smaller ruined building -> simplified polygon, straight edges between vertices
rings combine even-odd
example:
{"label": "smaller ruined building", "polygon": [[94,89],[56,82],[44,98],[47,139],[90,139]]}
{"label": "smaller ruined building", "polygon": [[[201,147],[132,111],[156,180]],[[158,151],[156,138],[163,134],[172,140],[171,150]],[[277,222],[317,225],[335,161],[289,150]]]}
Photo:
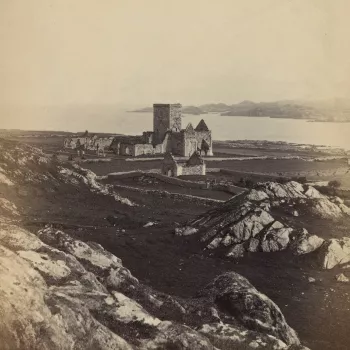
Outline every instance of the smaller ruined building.
{"label": "smaller ruined building", "polygon": [[153,104],[153,131],[145,131],[141,136],[118,136],[114,138],[110,148],[116,155],[137,156],[141,155],[164,154],[169,152],[175,155],[190,157],[193,153],[198,152],[201,154],[210,156],[213,155],[212,148],[212,134],[204,120],[201,120],[195,129],[190,122],[185,129],[182,129],[182,108],[181,104]]}
{"label": "smaller ruined building", "polygon": [[198,151],[195,151],[187,161],[180,161],[175,159],[171,153],[166,153],[163,161],[161,170],[162,174],[167,176],[174,177],[185,175],[206,175],[206,165],[204,161],[200,155]]}
{"label": "smaller ruined building", "polygon": [[86,132],[81,136],[71,137],[64,139],[64,148],[77,150],[79,152],[77,153],[88,150],[91,151],[95,151],[98,153],[102,151],[109,150],[113,140],[114,136],[106,137],[99,137],[96,135],[91,135]]}

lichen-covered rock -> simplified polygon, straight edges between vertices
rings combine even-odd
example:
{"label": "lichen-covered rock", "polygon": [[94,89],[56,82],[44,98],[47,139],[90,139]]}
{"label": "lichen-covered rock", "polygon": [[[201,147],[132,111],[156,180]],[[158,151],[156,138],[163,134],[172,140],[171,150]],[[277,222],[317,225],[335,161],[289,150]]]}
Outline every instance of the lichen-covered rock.
{"label": "lichen-covered rock", "polygon": [[235,258],[239,258],[244,256],[245,250],[244,245],[242,244],[236,244],[230,249],[226,256],[228,257]]}
{"label": "lichen-covered rock", "polygon": [[348,283],[350,281],[348,277],[346,277],[342,272],[340,275],[339,273],[336,277],[337,282]]}
{"label": "lichen-covered rock", "polygon": [[0,336],[1,348],[5,350],[39,350],[94,349],[106,349],[114,348],[128,350],[133,348],[120,337],[95,320],[86,308],[80,305],[75,310],[73,307],[75,300],[67,299],[62,294],[53,296],[52,292],[41,275],[32,264],[15,253],[0,246],[0,272],[2,277],[0,287],[0,312],[2,316],[0,320]]}
{"label": "lichen-covered rock", "polygon": [[175,229],[175,234],[178,236],[185,236],[192,235],[198,232],[199,231],[195,228],[188,226],[184,227],[180,227]]}
{"label": "lichen-covered rock", "polygon": [[262,239],[261,246],[263,252],[274,252],[286,249],[289,243],[289,236],[294,229],[288,227],[284,227],[281,223],[276,224],[276,222],[267,230]]}
{"label": "lichen-covered rock", "polygon": [[317,199],[321,198],[325,198],[325,196],[323,195],[317,190],[311,186],[309,186],[307,190],[305,192],[305,196],[307,196],[309,198]]}
{"label": "lichen-covered rock", "polygon": [[259,251],[260,240],[256,238],[253,238],[249,240],[249,244],[247,250],[250,252],[255,252]]}
{"label": "lichen-covered rock", "polygon": [[244,349],[252,349],[281,350],[290,348],[284,342],[270,335],[266,336],[255,333],[254,331],[244,330],[226,324],[220,323],[215,323],[211,324],[204,324],[199,331],[205,335],[210,339],[214,346],[216,346],[220,349],[224,344],[224,349],[237,349],[237,343]]}
{"label": "lichen-covered rock", "polygon": [[321,238],[316,235],[310,235],[306,230],[302,232],[303,233],[297,235],[294,239],[294,240],[290,246],[291,249],[295,255],[301,255],[305,254],[310,253],[320,248],[324,241],[325,240]]}
{"label": "lichen-covered rock", "polygon": [[345,264],[350,262],[350,238],[346,237],[340,239],[332,239],[325,241],[321,248],[319,252],[319,258],[322,268],[327,269],[331,269],[335,266]]}
{"label": "lichen-covered rock", "polygon": [[296,333],[287,323],[282,313],[276,304],[271,301],[268,297],[258,291],[250,284],[248,280],[234,272],[228,272],[218,277],[201,291],[199,295],[213,301],[228,313],[233,315],[247,327],[253,330],[265,332],[283,341],[288,345],[297,344],[301,344]]}
{"label": "lichen-covered rock", "polygon": [[45,229],[39,231],[38,234],[39,238],[46,243],[56,246],[66,252],[74,256],[79,260],[84,261],[89,263],[96,268],[101,270],[105,270],[111,268],[117,268],[121,266],[121,260],[102,248],[99,244],[93,243],[88,244],[79,240],[75,240],[60,230],[56,230],[50,227],[46,227]]}
{"label": "lichen-covered rock", "polygon": [[343,210],[336,204],[331,202],[331,201],[326,198],[320,198],[322,199],[315,200],[312,206],[310,206],[310,211],[314,214],[322,218],[326,218],[333,219],[339,218],[343,215],[344,211],[344,208]]}

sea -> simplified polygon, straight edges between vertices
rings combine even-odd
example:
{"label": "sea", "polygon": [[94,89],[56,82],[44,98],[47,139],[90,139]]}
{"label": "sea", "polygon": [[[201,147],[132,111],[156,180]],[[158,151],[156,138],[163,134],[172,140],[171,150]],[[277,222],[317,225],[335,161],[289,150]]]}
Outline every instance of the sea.
{"label": "sea", "polygon": [[[205,120],[213,135],[213,140],[256,140],[281,141],[292,143],[332,147],[337,147],[350,150],[350,122],[314,122],[305,120],[262,117],[222,116],[218,114],[211,113],[199,115],[183,115],[183,129],[190,123],[195,127],[201,119]],[[101,132],[134,135],[140,135],[144,131],[153,131],[153,113],[130,112],[120,109],[109,110],[87,108],[83,111],[71,109],[61,110],[57,113],[41,110],[35,113],[33,117],[28,117],[27,111],[13,115],[4,114],[0,127],[6,129],[13,128],[25,130],[44,130],[61,131],[82,132],[86,130],[90,132]]]}
{"label": "sea", "polygon": [[[264,117],[254,117],[222,116],[219,114],[205,114],[201,115],[184,115],[182,122],[184,129],[190,122],[195,127],[201,119],[204,119],[212,133],[214,140],[256,140],[281,141],[292,143],[343,148],[350,151],[350,123],[328,122],[315,122],[297,119],[288,119]],[[99,131],[112,132],[134,135],[140,134],[141,132],[153,129],[153,117],[152,113],[123,112],[115,116],[115,123],[111,123],[106,127],[101,126]]]}

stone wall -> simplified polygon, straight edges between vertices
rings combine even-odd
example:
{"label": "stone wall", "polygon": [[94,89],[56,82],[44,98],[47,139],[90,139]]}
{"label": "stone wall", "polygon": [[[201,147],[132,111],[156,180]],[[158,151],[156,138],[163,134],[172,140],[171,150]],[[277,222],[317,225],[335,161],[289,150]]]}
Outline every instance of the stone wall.
{"label": "stone wall", "polygon": [[[195,135],[197,142],[198,148],[202,148],[201,147],[203,140],[206,141],[209,146],[209,150],[207,154],[208,156],[212,156],[213,155],[212,148],[212,138],[211,131],[197,131],[196,130]],[[202,152],[203,154],[205,153],[203,152]]]}
{"label": "stone wall", "polygon": [[64,148],[76,149],[78,140],[79,140],[81,145],[85,145],[87,142],[87,138],[83,137],[71,137],[73,138],[68,138],[64,140]]}
{"label": "stone wall", "polygon": [[182,175],[206,175],[206,165],[204,164],[200,164],[202,165],[197,165],[191,166],[187,165],[182,167]]}
{"label": "stone wall", "polygon": [[182,132],[172,132],[171,137],[171,143],[172,153],[178,155],[183,156],[184,154],[184,133]]}
{"label": "stone wall", "polygon": [[153,130],[155,134],[155,143],[160,143],[163,141],[165,134],[170,128],[170,105],[168,104],[154,104],[153,107]]}
{"label": "stone wall", "polygon": [[135,156],[143,155],[147,155],[147,154],[151,155],[155,153],[155,149],[152,144],[136,144],[135,147]]}
{"label": "stone wall", "polygon": [[176,164],[163,164],[161,171],[162,171],[162,175],[164,175],[170,177],[174,177],[181,176],[182,174],[182,167]]}
{"label": "stone wall", "polygon": [[182,175],[178,172],[182,170],[181,169],[178,165],[175,159],[172,154],[168,153],[167,153],[164,158],[163,162],[162,163],[161,171],[163,175],[170,176],[170,177]]}
{"label": "stone wall", "polygon": [[108,149],[111,145],[113,141],[113,137],[100,138],[94,137],[75,137],[71,138],[68,138],[64,140],[64,148],[76,149],[78,140],[79,140],[81,145],[84,145],[87,150],[97,150],[97,145],[99,145],[99,149]]}
{"label": "stone wall", "polygon": [[197,149],[198,144],[197,142],[196,135],[197,134],[193,133],[184,132],[183,152],[181,155],[183,156],[190,157]]}
{"label": "stone wall", "polygon": [[122,143],[120,144],[119,155],[134,156],[135,156],[135,145],[129,144],[124,144]]}
{"label": "stone wall", "polygon": [[163,142],[164,137],[167,131],[181,132],[182,126],[182,115],[181,108],[182,108],[181,104],[153,104],[153,130],[155,134],[153,141],[155,143],[159,143]]}
{"label": "stone wall", "polygon": [[175,132],[180,132],[182,128],[182,113],[181,108],[182,108],[181,104],[171,104],[170,107],[170,130],[171,130]]}
{"label": "stone wall", "polygon": [[170,152],[172,152],[172,143],[171,138],[172,140],[172,136],[171,132],[167,132],[165,135],[162,145],[163,153]]}
{"label": "stone wall", "polygon": [[147,132],[143,132],[142,139],[143,139],[143,143],[145,143],[152,144],[154,140],[154,133],[150,131],[145,131]]}
{"label": "stone wall", "polygon": [[111,138],[100,138],[96,139],[95,144],[96,146],[99,145],[99,149],[101,149],[108,150],[112,143],[113,139],[113,138],[109,137]]}

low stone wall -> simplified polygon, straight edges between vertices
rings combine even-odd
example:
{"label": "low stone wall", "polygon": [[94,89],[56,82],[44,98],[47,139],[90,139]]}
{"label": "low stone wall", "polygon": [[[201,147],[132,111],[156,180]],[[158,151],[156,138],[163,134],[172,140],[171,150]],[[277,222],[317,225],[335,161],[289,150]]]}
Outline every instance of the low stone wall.
{"label": "low stone wall", "polygon": [[113,185],[116,189],[120,188],[121,189],[128,189],[126,190],[142,193],[148,195],[156,195],[160,197],[165,197],[173,199],[180,202],[184,200],[193,201],[191,202],[200,203],[209,206],[216,205],[225,202],[224,200],[211,199],[203,197],[196,196],[184,194],[172,193],[167,191],[161,190],[148,190],[129,186],[119,185]]}
{"label": "low stone wall", "polygon": [[193,165],[195,166],[188,165],[182,166],[182,175],[205,175],[206,173],[206,168],[205,164],[201,164],[203,165]]}
{"label": "low stone wall", "polygon": [[226,192],[235,195],[246,191],[246,189],[241,187],[230,185],[218,184],[214,184],[207,188],[207,184],[204,182],[198,182],[190,181],[172,177],[170,177],[157,173],[153,173],[147,172],[147,173],[140,171],[136,171],[127,173],[119,174],[110,174],[105,177],[109,180],[116,179],[134,178],[132,177],[146,176],[158,179],[160,181],[170,184],[182,187],[194,189],[208,189],[208,191],[213,190]]}
{"label": "low stone wall", "polygon": [[269,181],[283,177],[287,178],[288,177],[269,174],[256,173],[248,172],[244,172],[236,170],[224,169],[220,169],[220,173],[225,175],[229,175],[239,177],[251,177],[260,182],[264,182]]}

